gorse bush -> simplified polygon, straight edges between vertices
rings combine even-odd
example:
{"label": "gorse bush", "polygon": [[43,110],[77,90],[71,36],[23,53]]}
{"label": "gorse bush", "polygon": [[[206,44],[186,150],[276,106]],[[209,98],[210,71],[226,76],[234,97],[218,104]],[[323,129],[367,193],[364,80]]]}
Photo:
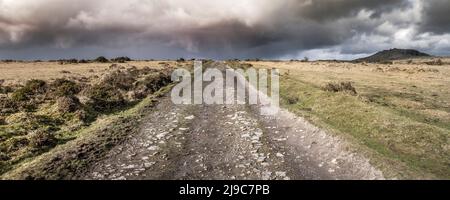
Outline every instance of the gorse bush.
{"label": "gorse bush", "polygon": [[81,106],[81,104],[78,98],[74,96],[63,96],[65,97],[60,97],[56,100],[56,104],[59,112],[64,114],[65,113],[72,113],[77,111]]}
{"label": "gorse bush", "polygon": [[123,63],[127,62],[132,61],[129,57],[118,57],[111,60],[114,62]]}
{"label": "gorse bush", "polygon": [[353,86],[351,82],[340,82],[338,83],[327,83],[323,88],[323,90],[331,92],[345,92],[349,93],[353,95],[356,95],[357,93],[356,89]]}
{"label": "gorse bush", "polygon": [[299,100],[300,100],[298,95],[294,94],[288,94],[285,98],[287,103],[293,105],[291,104],[295,104],[299,102]]}
{"label": "gorse bush", "polygon": [[63,97],[75,95],[81,91],[81,87],[75,82],[70,80],[64,79],[56,79],[50,86],[53,95],[57,97]]}
{"label": "gorse bush", "polygon": [[1,147],[3,152],[7,152],[8,153],[17,151],[29,145],[29,140],[25,137],[13,137],[2,143],[2,147]]}
{"label": "gorse bush", "polygon": [[13,91],[12,87],[8,86],[3,86],[4,80],[0,79],[0,94],[6,94],[12,92],[13,92]]}
{"label": "gorse bush", "polygon": [[99,57],[94,60],[94,62],[104,63],[108,63],[110,61],[108,59],[102,56]]}
{"label": "gorse bush", "polygon": [[29,141],[29,145],[34,148],[37,149],[41,149],[55,146],[57,144],[57,140],[53,134],[48,131],[44,130],[38,130],[31,133]]}
{"label": "gorse bush", "polygon": [[106,76],[105,76],[101,82],[101,83],[106,85],[110,85],[119,89],[126,90],[128,90],[133,87],[133,84],[136,80],[134,76],[130,73],[126,71],[122,71],[119,70],[112,72]]}
{"label": "gorse bush", "polygon": [[440,59],[436,60],[430,61],[429,62],[425,62],[425,64],[430,65],[435,65],[439,66],[444,65],[444,62]]}
{"label": "gorse bush", "polygon": [[119,90],[115,87],[111,85],[107,84],[102,84],[100,85],[95,85],[90,88],[87,92],[87,96],[93,101],[91,103],[90,101],[90,106],[96,111],[101,112],[106,111],[110,111],[121,107],[125,105],[127,103],[126,102]]}
{"label": "gorse bush", "polygon": [[31,80],[26,82],[25,86],[15,91],[12,95],[12,99],[15,101],[24,101],[29,99],[29,95],[30,96],[38,94],[42,94],[46,92],[46,82],[41,80]]}

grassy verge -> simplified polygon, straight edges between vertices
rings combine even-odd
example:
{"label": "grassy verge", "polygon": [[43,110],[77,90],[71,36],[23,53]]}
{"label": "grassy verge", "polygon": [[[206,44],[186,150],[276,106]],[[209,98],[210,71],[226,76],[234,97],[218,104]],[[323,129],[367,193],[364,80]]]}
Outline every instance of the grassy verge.
{"label": "grassy verge", "polygon": [[[346,139],[354,144],[356,151],[364,152],[370,159],[373,164],[382,170],[387,178],[414,179],[450,179],[450,143],[449,92],[441,89],[448,81],[446,68],[441,68],[435,72],[424,72],[411,75],[403,72],[393,73],[380,73],[372,71],[371,66],[360,66],[344,63],[338,64],[316,63],[265,63],[251,62],[256,67],[269,68],[281,66],[280,89],[281,103],[283,107],[298,115],[306,118],[314,124]],[[340,91],[340,85],[333,87],[328,87],[330,83],[352,83],[356,90]],[[422,82],[421,79],[428,79],[428,82]]]}
{"label": "grassy verge", "polygon": [[89,165],[99,160],[114,146],[126,140],[126,136],[138,132],[139,120],[149,112],[152,112],[150,108],[154,106],[158,98],[167,93],[173,85],[168,85],[157,92],[149,96],[136,105],[126,110],[111,114],[98,119],[88,127],[77,132],[78,137],[74,140],[70,141],[51,150],[35,158],[22,163],[13,170],[2,175],[0,179],[75,179],[86,170]]}

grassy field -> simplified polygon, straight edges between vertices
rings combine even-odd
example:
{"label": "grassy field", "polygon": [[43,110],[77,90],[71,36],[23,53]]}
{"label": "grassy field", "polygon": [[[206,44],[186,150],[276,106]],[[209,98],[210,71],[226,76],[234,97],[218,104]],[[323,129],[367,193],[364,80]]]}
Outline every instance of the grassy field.
{"label": "grassy field", "polygon": [[[383,170],[386,176],[392,178],[450,178],[450,70],[449,59],[443,59],[443,65],[433,65],[425,64],[430,60],[411,60],[397,61],[392,64],[378,64],[331,62],[247,62],[258,68],[279,68],[282,76],[280,80],[280,93],[282,100],[282,105],[297,114],[305,117],[317,125],[354,142],[363,151],[372,158],[372,162]],[[356,91],[341,89],[341,83],[350,84]],[[331,90],[329,85],[334,86]]]}
{"label": "grassy field", "polygon": [[[83,77],[98,76],[110,70],[111,63],[100,63],[66,64],[60,64],[56,62],[9,62],[11,63],[0,62],[0,80],[4,80],[4,85],[8,85],[20,83],[24,83],[26,81],[31,79],[52,80],[59,78],[70,77],[75,77],[79,78]],[[180,63],[173,61],[131,61],[124,64],[119,64],[125,66],[134,66],[140,69],[147,67],[154,69],[161,69],[167,66],[175,66]]]}
{"label": "grassy field", "polygon": [[77,139],[84,130],[98,123],[99,120],[115,116],[134,108],[145,98],[169,84],[172,70],[177,67],[189,67],[193,64],[189,62],[157,61],[134,61],[125,63],[104,63],[62,64],[55,62],[22,62],[0,63],[0,131],[0,175],[24,163],[32,160],[36,157],[68,142]]}

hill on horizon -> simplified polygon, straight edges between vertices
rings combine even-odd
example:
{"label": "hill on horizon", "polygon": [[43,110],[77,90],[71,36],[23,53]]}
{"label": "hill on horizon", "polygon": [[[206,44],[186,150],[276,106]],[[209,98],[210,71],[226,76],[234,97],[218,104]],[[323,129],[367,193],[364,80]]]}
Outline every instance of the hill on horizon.
{"label": "hill on horizon", "polygon": [[368,57],[357,59],[354,61],[361,62],[379,62],[397,60],[403,59],[420,58],[426,57],[430,57],[433,56],[413,49],[399,49],[395,48],[393,49],[380,51],[373,55]]}

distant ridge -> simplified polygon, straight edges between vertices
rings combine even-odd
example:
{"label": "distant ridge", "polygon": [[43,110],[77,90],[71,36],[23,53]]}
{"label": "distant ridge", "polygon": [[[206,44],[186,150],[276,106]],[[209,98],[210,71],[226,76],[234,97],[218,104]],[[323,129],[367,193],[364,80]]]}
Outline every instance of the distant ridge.
{"label": "distant ridge", "polygon": [[371,56],[363,58],[357,59],[354,61],[361,62],[379,62],[395,60],[404,59],[416,58],[425,57],[431,57],[431,55],[415,50],[411,49],[399,49],[393,48],[395,49],[386,50],[378,52],[375,54]]}

